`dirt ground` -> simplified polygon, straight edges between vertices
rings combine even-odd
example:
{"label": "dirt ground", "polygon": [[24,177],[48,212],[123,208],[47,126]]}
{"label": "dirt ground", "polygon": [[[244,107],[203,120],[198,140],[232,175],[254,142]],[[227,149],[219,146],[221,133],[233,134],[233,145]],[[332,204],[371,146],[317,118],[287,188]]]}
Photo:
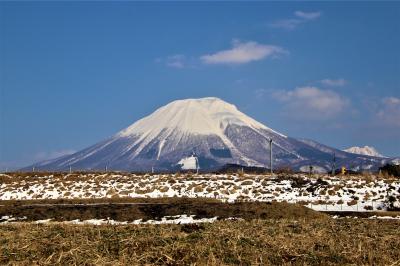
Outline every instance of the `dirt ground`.
{"label": "dirt ground", "polygon": [[233,218],[240,218],[248,220],[253,219],[305,218],[312,219],[326,217],[326,215],[312,210],[300,205],[281,202],[254,202],[224,203],[215,200],[203,199],[165,198],[163,199],[132,199],[125,201],[119,199],[113,200],[71,200],[11,201],[0,202],[0,216],[26,217],[23,221],[31,221],[49,219],[56,221],[63,221],[97,219],[111,219],[117,221],[132,221],[140,219],[145,220],[158,220],[165,216],[185,215],[195,215],[195,218],[208,218],[217,217],[220,219]]}

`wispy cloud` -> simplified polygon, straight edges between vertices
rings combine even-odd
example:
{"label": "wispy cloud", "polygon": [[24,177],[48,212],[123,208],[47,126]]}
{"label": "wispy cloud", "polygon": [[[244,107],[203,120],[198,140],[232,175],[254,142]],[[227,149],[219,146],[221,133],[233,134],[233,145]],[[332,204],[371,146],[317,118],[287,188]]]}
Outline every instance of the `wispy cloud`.
{"label": "wispy cloud", "polygon": [[273,28],[277,28],[289,30],[293,30],[296,28],[300,25],[309,21],[315,20],[319,18],[322,14],[323,13],[319,11],[317,12],[313,12],[295,11],[294,13],[294,17],[292,18],[280,19],[269,23],[269,26]]}
{"label": "wispy cloud", "polygon": [[176,54],[161,58],[157,58],[156,57],[155,62],[159,64],[163,64],[168,67],[181,69],[182,68],[188,67],[188,60],[186,56],[182,54]]}
{"label": "wispy cloud", "polygon": [[348,83],[347,80],[343,79],[344,78],[340,78],[338,79],[326,79],[320,80],[320,83],[327,86],[338,87],[344,86]]}
{"label": "wispy cloud", "polygon": [[261,100],[267,93],[267,90],[265,89],[257,89],[254,91],[253,92],[256,98],[257,99]]}
{"label": "wispy cloud", "polygon": [[243,64],[264,59],[270,57],[276,57],[281,54],[288,53],[284,49],[278,46],[261,44],[253,41],[246,42],[242,42],[235,40],[232,43],[233,48],[229,49],[220,51],[214,53],[201,56],[200,59],[203,63],[208,64]]}
{"label": "wispy cloud", "polygon": [[[383,139],[388,142],[392,140],[391,142],[395,148],[400,138],[400,98],[397,96],[392,96],[390,97],[385,97],[381,98],[373,97],[365,97],[362,102],[363,106],[363,120],[361,121],[360,128],[357,134],[361,134],[362,136],[366,136],[373,138],[377,141],[382,141]],[[395,155],[398,156],[398,151]]]}
{"label": "wispy cloud", "polygon": [[184,68],[186,65],[186,61],[185,63],[186,58],[185,56],[181,54],[177,54],[177,55],[168,56],[165,63],[168,67],[179,68]]}
{"label": "wispy cloud", "polygon": [[269,26],[273,28],[277,28],[289,30],[293,30],[294,29],[304,21],[297,19],[279,19],[281,20],[277,20],[269,24]]}
{"label": "wispy cloud", "polygon": [[376,113],[376,118],[378,123],[384,125],[391,127],[400,127],[400,98],[394,97],[388,97],[381,99],[381,100]]}
{"label": "wispy cloud", "polygon": [[304,20],[312,20],[316,19],[320,17],[322,13],[320,11],[316,12],[307,12],[299,11],[295,11],[295,16]]}
{"label": "wispy cloud", "polygon": [[330,90],[325,90],[310,86],[306,87],[299,87],[292,90],[282,90],[273,92],[273,97],[284,104],[283,106],[285,114],[292,118],[310,120],[330,119],[343,112],[349,104],[349,100],[335,92]]}

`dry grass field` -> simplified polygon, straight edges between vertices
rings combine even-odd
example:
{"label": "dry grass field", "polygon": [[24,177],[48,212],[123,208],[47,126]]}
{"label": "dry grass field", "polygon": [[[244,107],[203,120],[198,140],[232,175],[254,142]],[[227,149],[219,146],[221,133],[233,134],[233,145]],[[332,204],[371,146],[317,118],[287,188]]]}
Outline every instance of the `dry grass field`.
{"label": "dry grass field", "polygon": [[[395,196],[399,196],[398,180],[386,179],[366,179],[353,177],[343,180],[279,176],[273,179],[267,176],[215,176],[169,175],[152,177],[148,175],[92,174],[77,174],[71,175],[62,174],[41,176],[24,175],[10,176],[0,176],[0,190],[19,197],[0,201],[0,265],[306,265],[400,265],[400,220],[387,218],[400,216],[398,212],[332,212],[328,214],[340,216],[358,216],[359,218],[333,218],[329,215],[304,207],[301,202],[294,204],[284,202],[297,197],[336,197],[353,199],[356,195],[362,202],[366,196],[378,199],[390,193]],[[140,220],[158,220],[164,216],[172,216],[181,214],[191,215],[201,218],[216,218],[216,222],[181,224],[72,224],[72,220],[109,219],[120,222]],[[216,191],[226,198],[213,197],[200,198]],[[134,192],[123,194],[126,189],[151,191],[144,194]],[[280,200],[263,201],[263,196],[270,194]],[[94,194],[87,197],[78,196],[91,190]],[[50,223],[35,223],[40,219],[51,219]],[[225,199],[233,195],[236,200],[230,204]],[[38,193],[39,197],[30,197],[29,190]],[[24,218],[8,222],[6,217]],[[65,195],[69,192],[76,193],[75,197]],[[253,200],[240,200],[240,196],[247,197]],[[114,194],[103,193],[111,188]],[[366,218],[374,215],[374,219]]]}
{"label": "dry grass field", "polygon": [[322,216],[311,219],[304,217],[297,219],[266,219],[218,221],[214,223],[175,225],[137,225],[117,226],[71,225],[59,223],[39,224],[26,223],[6,224],[0,226],[0,264],[33,265],[143,265],[147,264],[166,265],[280,265],[400,265],[400,222],[393,220],[335,219]]}

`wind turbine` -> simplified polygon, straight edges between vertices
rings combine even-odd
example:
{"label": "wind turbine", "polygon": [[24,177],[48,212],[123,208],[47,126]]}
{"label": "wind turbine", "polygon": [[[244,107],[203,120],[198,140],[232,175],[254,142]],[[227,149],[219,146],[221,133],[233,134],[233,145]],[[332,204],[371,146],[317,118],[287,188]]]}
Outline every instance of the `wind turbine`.
{"label": "wind turbine", "polygon": [[196,174],[200,173],[199,172],[199,167],[200,169],[199,164],[198,158],[194,150],[193,151],[192,156],[193,156],[195,160]]}

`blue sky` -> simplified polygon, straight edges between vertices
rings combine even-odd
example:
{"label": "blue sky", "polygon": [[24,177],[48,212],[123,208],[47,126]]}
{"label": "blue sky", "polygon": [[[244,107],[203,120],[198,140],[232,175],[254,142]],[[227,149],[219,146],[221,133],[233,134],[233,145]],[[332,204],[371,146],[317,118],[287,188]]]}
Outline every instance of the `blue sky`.
{"label": "blue sky", "polygon": [[165,104],[176,99],[216,96],[234,104],[242,111],[268,126],[293,137],[309,138],[341,149],[356,145],[372,145],[385,155],[400,156],[400,3],[392,2],[189,2],[74,2],[70,3],[60,2],[0,2],[0,168],[13,167],[79,150],[106,138]]}

